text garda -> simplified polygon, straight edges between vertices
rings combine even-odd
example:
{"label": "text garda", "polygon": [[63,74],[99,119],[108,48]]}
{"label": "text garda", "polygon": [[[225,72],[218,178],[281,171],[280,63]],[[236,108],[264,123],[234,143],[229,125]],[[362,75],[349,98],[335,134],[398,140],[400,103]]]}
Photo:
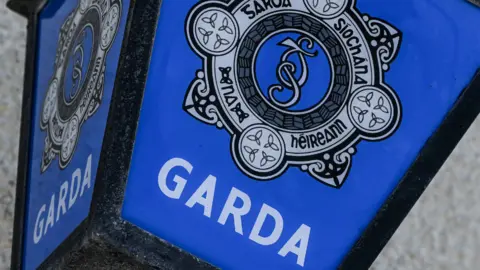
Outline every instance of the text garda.
{"label": "text garda", "polygon": [[[249,239],[254,242],[260,245],[267,246],[275,244],[280,238],[282,234],[284,225],[284,219],[278,210],[264,203],[249,234]],[[244,236],[244,229],[242,221],[242,217],[249,214],[252,204],[250,197],[245,193],[233,187],[232,188],[217,220],[219,224],[224,225],[230,220],[233,224],[235,232]],[[172,199],[180,199],[188,180],[178,175],[174,175],[173,180],[175,184],[172,190],[172,183],[167,183],[167,178],[171,180],[170,171],[175,168],[181,167],[189,174],[193,171],[193,166],[186,160],[179,158],[173,158],[166,162],[160,170],[158,176],[158,186],[163,194]],[[297,264],[303,267],[305,263],[311,228],[303,223],[277,253],[283,257],[290,253],[297,256]],[[203,212],[204,216],[211,218],[215,189],[217,180],[215,176],[209,175],[190,197],[185,204],[190,209],[196,205],[203,207]],[[267,235],[260,235],[260,232],[267,234],[264,229],[262,229],[267,217],[274,220],[275,225],[272,231]]]}

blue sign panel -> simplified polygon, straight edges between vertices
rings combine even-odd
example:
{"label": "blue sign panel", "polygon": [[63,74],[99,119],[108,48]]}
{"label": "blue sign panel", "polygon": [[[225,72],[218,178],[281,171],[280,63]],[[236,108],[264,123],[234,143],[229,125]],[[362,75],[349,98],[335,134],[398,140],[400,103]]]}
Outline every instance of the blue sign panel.
{"label": "blue sign panel", "polygon": [[406,172],[429,137],[433,134],[480,65],[480,32],[475,22],[480,19],[480,10],[466,1],[430,0],[375,0],[246,0],[228,1],[164,0],[139,123],[123,209],[123,218],[219,267],[229,269],[336,269]]}
{"label": "blue sign panel", "polygon": [[24,245],[24,269],[35,269],[88,215],[101,148],[123,36],[128,9],[128,1],[114,0],[98,1],[83,0],[79,1],[50,1],[40,14],[38,38],[36,78],[34,101],[30,160]]}

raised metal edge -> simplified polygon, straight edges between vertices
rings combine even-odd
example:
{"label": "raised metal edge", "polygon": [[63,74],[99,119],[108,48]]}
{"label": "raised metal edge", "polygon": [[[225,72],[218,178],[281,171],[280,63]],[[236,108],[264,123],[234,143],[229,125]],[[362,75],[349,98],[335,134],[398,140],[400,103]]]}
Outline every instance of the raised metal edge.
{"label": "raised metal edge", "polygon": [[12,270],[22,268],[23,246],[23,235],[25,218],[24,218],[26,202],[27,186],[27,181],[29,173],[30,145],[31,122],[33,99],[33,94],[35,82],[36,57],[37,37],[37,16],[46,1],[10,0],[6,5],[11,9],[27,18],[28,22],[27,29],[26,52],[24,78],[24,85],[22,103],[22,111],[20,129],[19,151],[17,173],[17,181],[14,220],[14,230],[12,242],[11,265]]}
{"label": "raised metal edge", "polygon": [[[153,268],[166,269],[212,269],[212,266],[196,257],[122,219],[121,214],[130,165],[145,87],[149,73],[150,60],[156,33],[158,19],[161,15],[161,0],[146,0],[144,1],[137,1],[138,7],[131,16],[133,22],[128,31],[128,37],[125,41],[115,83],[107,126],[99,164],[89,219],[89,226],[94,236],[127,253],[141,263],[146,264]],[[170,44],[167,39],[166,44]]]}

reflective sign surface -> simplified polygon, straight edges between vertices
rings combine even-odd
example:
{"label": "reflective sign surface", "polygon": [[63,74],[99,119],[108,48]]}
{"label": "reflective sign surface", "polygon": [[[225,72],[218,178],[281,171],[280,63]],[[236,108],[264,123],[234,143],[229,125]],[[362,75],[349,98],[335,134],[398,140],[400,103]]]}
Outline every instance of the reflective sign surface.
{"label": "reflective sign surface", "polygon": [[124,204],[123,217],[150,232],[219,267],[231,269],[333,269],[338,266],[401,179],[427,140],[434,132],[480,65],[480,34],[474,22],[480,22],[480,10],[467,2],[442,0],[402,0],[385,2],[378,0],[273,0],[269,1],[241,0],[224,3],[216,1],[164,0],[144,98]]}
{"label": "reflective sign surface", "polygon": [[36,82],[34,94],[31,152],[29,170],[26,221],[24,244],[24,269],[35,269],[88,215],[108,111],[125,25],[128,3],[117,0],[107,1],[51,1],[40,14],[38,40]]}

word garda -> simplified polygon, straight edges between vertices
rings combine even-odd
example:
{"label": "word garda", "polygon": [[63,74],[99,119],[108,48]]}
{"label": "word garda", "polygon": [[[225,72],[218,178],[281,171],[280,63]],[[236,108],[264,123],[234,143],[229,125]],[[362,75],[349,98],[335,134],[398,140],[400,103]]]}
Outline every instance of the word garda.
{"label": "word garda", "polygon": [[[280,213],[274,208],[264,203],[249,235],[249,239],[263,246],[273,245],[279,240],[283,230],[284,221]],[[222,225],[225,225],[231,215],[233,219],[233,224],[236,233],[243,235],[244,231],[242,221],[242,217],[248,214],[251,208],[251,199],[247,194],[233,187],[225,203],[217,222]],[[194,167],[186,160],[179,158],[173,158],[166,162],[160,170],[158,176],[158,185],[163,194],[172,199],[180,199],[187,182],[185,178],[175,175],[173,179],[175,183],[174,189],[168,188],[172,183],[167,184],[167,178],[171,170],[175,168],[180,167],[186,170],[190,175]],[[311,228],[309,226],[302,224],[277,253],[283,257],[290,253],[297,255],[297,264],[304,267]],[[212,209],[216,183],[216,176],[209,175],[204,181],[190,197],[185,204],[187,207],[191,208],[196,205],[203,205],[204,212],[204,216],[211,218]],[[272,218],[275,224],[273,231],[267,236],[261,236],[260,232],[268,216]],[[242,205],[238,208],[234,205]]]}
{"label": "word garda", "polygon": [[68,210],[72,208],[78,198],[82,197],[85,191],[91,187],[91,173],[92,155],[89,154],[82,179],[82,172],[78,167],[73,173],[70,181],[66,180],[60,187],[60,188],[57,200],[55,193],[51,195],[50,202],[48,206],[48,213],[46,213],[47,209],[47,204],[43,204],[37,214],[34,231],[33,238],[34,243],[36,244],[48,233],[49,229],[53,227]]}

